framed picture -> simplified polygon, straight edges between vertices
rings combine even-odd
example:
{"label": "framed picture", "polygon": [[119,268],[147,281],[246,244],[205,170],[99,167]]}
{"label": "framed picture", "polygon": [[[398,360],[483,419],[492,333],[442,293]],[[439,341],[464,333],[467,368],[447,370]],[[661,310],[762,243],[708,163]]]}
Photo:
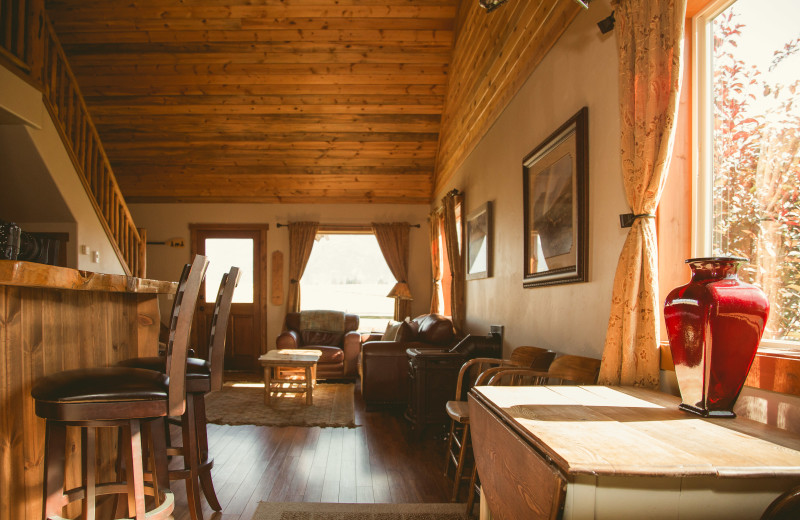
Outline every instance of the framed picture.
{"label": "framed picture", "polygon": [[533,150],[523,161],[524,258],[524,288],[587,281],[588,221],[588,108],[584,107]]}
{"label": "framed picture", "polygon": [[467,216],[466,225],[466,244],[467,248],[466,261],[466,280],[492,277],[492,204],[489,200]]}

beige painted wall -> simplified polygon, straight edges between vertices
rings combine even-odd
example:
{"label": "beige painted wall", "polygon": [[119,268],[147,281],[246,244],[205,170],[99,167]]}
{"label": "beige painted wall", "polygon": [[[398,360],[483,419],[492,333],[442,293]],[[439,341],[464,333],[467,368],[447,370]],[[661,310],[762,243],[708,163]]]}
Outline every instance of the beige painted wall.
{"label": "beige painted wall", "polygon": [[[18,199],[22,199],[31,204],[55,204],[54,198],[62,199],[57,204],[66,207],[66,214],[61,221],[53,220],[46,225],[36,221],[18,221],[23,229],[34,231],[70,231],[70,240],[67,246],[67,258],[68,266],[90,271],[123,275],[124,271],[118,259],[53,123],[43,104],[40,92],[0,66],[0,181],[13,177],[30,178],[27,188],[13,195]],[[35,183],[36,175],[31,174],[33,169],[42,170],[53,182]],[[99,261],[94,263],[92,254],[84,255],[79,254],[79,245],[87,245],[91,252],[99,252]],[[4,218],[16,219],[12,214]]]}
{"label": "beige painted wall", "polygon": [[[147,278],[175,280],[180,272],[181,265],[190,260],[189,223],[265,223],[269,225],[267,240],[267,252],[271,262],[272,252],[278,250],[284,252],[284,291],[288,288],[288,259],[289,255],[288,232],[287,228],[277,228],[276,224],[292,221],[318,221],[324,224],[368,224],[372,222],[385,222],[402,221],[422,225],[421,229],[412,228],[410,232],[410,247],[409,284],[413,295],[412,312],[414,316],[427,312],[430,304],[430,268],[427,220],[428,207],[424,205],[320,204],[294,205],[268,204],[131,204],[130,209],[137,226],[146,228],[149,241],[160,241],[175,237],[183,237],[187,245],[183,248],[173,248],[161,245],[150,245],[147,249]],[[285,312],[285,304],[278,306],[268,303],[267,328],[267,346],[274,347],[275,339],[280,333]],[[170,305],[162,301],[161,312],[168,312]]]}
{"label": "beige painted wall", "polygon": [[[595,23],[611,13],[608,0],[593,1],[590,9],[580,14],[549,53],[446,187],[435,197],[438,201],[449,189],[456,188],[464,192],[467,213],[489,200],[495,204],[494,275],[487,279],[466,281],[467,332],[485,334],[490,324],[505,324],[505,353],[523,344],[545,347],[561,352],[596,357],[601,356],[609,312],[613,276],[626,232],[618,227],[618,214],[630,212],[624,197],[620,172],[618,96],[616,46],[613,33],[601,35]],[[535,147],[583,106],[589,106],[589,281],[585,283],[523,289],[523,230],[522,159]]]}

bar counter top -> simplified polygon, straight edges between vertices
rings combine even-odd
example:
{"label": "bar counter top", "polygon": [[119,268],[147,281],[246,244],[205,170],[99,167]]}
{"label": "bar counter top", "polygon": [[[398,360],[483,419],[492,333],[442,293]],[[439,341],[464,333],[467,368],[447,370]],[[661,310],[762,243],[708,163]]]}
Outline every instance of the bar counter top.
{"label": "bar counter top", "polygon": [[23,261],[0,260],[0,285],[34,288],[38,288],[129,293],[143,293],[162,294],[175,293],[177,286],[177,282],[172,282],[146,279],[122,275],[98,273]]}

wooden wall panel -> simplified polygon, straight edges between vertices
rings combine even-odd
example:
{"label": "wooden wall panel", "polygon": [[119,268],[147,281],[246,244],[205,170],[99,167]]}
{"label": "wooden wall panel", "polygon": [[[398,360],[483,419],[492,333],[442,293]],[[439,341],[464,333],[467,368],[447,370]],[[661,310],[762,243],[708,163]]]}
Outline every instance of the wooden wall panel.
{"label": "wooden wall panel", "polygon": [[450,67],[451,75],[441,126],[435,176],[434,193],[440,191],[506,107],[512,98],[581,9],[574,0],[531,0],[525,1],[509,2],[491,13],[487,13],[475,2],[461,2],[456,23],[456,38]]}
{"label": "wooden wall panel", "polygon": [[[152,338],[151,330],[158,330],[158,321],[151,325],[153,308],[157,314],[156,294],[117,293],[75,290],[58,290],[0,285],[0,432],[0,497],[0,520],[14,520],[40,517],[41,513],[44,430],[44,420],[36,417],[30,392],[33,385],[39,378],[68,369],[109,365],[123,359],[140,355],[154,355],[158,344],[154,342],[140,345],[140,325],[142,337]],[[100,437],[99,454],[115,453],[116,437],[109,431]],[[69,434],[68,461],[79,461],[80,448],[77,431]],[[73,463],[67,478],[67,487],[77,485],[79,465]],[[108,474],[113,467],[107,462],[100,469]]]}

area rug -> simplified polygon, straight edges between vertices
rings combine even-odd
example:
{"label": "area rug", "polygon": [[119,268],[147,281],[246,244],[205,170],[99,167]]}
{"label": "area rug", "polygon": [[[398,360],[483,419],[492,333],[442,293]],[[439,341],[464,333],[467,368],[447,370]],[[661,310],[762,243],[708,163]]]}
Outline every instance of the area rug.
{"label": "area rug", "polygon": [[216,424],[239,425],[286,426],[355,427],[354,410],[354,384],[318,384],[314,390],[312,406],[306,405],[304,396],[300,394],[288,397],[281,396],[272,398],[269,406],[264,403],[264,383],[228,383],[219,391],[206,396],[206,407],[207,421]]}
{"label": "area rug", "polygon": [[295,503],[261,502],[251,520],[461,520],[466,518],[464,503],[399,504],[350,504],[328,503]]}

